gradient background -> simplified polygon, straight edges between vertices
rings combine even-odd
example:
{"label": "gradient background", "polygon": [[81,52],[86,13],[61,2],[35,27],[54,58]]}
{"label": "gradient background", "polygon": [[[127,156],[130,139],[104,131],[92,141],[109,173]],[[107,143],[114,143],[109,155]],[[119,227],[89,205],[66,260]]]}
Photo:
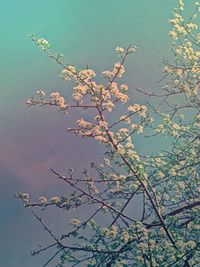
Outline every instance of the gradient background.
{"label": "gradient background", "polygon": [[[23,208],[22,203],[12,197],[13,193],[27,191],[35,198],[43,194],[50,196],[62,193],[64,189],[61,184],[56,181],[48,169],[53,168],[62,172],[71,167],[75,168],[78,172],[89,165],[89,163],[100,156],[102,151],[101,146],[90,141],[86,141],[66,134],[66,129],[77,115],[68,117],[52,109],[45,109],[37,108],[28,109],[25,103],[28,98],[35,95],[36,90],[43,89],[48,92],[55,90],[62,92],[64,96],[69,96],[69,85],[65,84],[59,77],[61,69],[41,52],[31,41],[28,35],[34,32],[36,36],[46,38],[53,46],[53,51],[65,54],[65,62],[83,68],[88,64],[98,72],[110,68],[117,58],[114,52],[115,46],[126,46],[132,42],[139,47],[138,53],[130,57],[127,64],[127,72],[126,76],[128,84],[141,87],[147,90],[160,90],[157,82],[161,76],[162,57],[170,58],[170,41],[168,36],[169,28],[168,21],[176,1],[172,0],[63,0],[56,1],[48,0],[22,0],[20,1],[1,1],[0,22],[1,27],[0,72],[1,79],[0,96],[0,266],[9,267],[32,267],[41,266],[45,261],[47,255],[31,257],[30,250],[40,244],[48,243],[49,238],[30,214]],[[54,211],[49,216],[49,225],[54,229],[61,230],[64,220],[52,220],[55,215]],[[145,100],[130,89],[131,96],[141,103]],[[138,146],[141,151],[146,149],[138,139]]]}

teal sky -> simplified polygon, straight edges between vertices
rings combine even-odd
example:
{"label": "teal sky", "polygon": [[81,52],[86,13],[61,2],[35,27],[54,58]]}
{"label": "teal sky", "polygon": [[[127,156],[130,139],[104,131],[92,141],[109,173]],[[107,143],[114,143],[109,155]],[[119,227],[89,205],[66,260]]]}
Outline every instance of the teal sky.
{"label": "teal sky", "polygon": [[[12,198],[13,193],[17,191],[29,191],[35,198],[48,191],[47,196],[61,192],[60,186],[50,174],[49,169],[52,167],[58,170],[64,170],[70,167],[76,168],[78,172],[100,155],[101,150],[99,146],[92,143],[88,152],[89,141],[81,141],[77,138],[66,135],[66,130],[74,116],[68,118],[53,110],[34,108],[29,110],[24,103],[28,98],[35,95],[36,90],[43,89],[47,91],[57,90],[69,97],[69,87],[59,77],[61,69],[44,55],[31,41],[28,35],[32,33],[39,37],[45,37],[52,45],[53,50],[65,55],[65,62],[82,68],[87,64],[99,72],[109,68],[117,59],[114,52],[115,46],[128,46],[131,42],[139,47],[138,53],[130,58],[127,63],[127,84],[153,90],[159,90],[158,81],[161,75],[162,57],[170,58],[170,42],[168,34],[170,28],[168,22],[176,1],[172,0],[63,0],[56,1],[50,0],[22,0],[20,1],[1,1],[0,22],[1,27],[0,44],[0,71],[1,75],[0,88],[0,205],[1,212],[0,225],[0,240],[4,240],[0,245],[0,266],[9,267],[30,267],[41,266],[45,262],[44,257],[30,257],[30,250],[38,244],[48,242],[48,238],[39,226],[18,201]],[[130,91],[132,95],[142,102],[141,97]],[[52,228],[59,226],[51,223]],[[192,4],[188,4],[189,9]]]}

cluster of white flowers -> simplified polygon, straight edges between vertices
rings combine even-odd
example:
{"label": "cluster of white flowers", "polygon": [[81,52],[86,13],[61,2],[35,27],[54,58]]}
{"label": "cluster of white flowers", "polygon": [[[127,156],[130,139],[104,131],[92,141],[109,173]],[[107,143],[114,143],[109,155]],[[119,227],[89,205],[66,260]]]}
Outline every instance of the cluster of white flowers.
{"label": "cluster of white flowers", "polygon": [[39,38],[39,40],[38,38],[36,42],[41,49],[48,49],[50,46],[49,42],[47,40],[43,38]]}
{"label": "cluster of white flowers", "polygon": [[77,73],[77,71],[75,67],[71,66],[67,66],[66,68],[62,70],[61,75],[62,78],[67,81],[71,80],[72,78],[75,79],[76,79],[78,71]]}
{"label": "cluster of white flowers", "polygon": [[66,111],[69,107],[65,102],[65,100],[63,96],[61,96],[59,92],[52,92],[50,95],[50,97],[55,103],[59,108],[60,110],[64,110]]}
{"label": "cluster of white flowers", "polygon": [[14,196],[15,198],[19,198],[22,199],[23,202],[25,206],[29,204],[30,202],[30,197],[28,193],[24,192],[25,193],[15,193]]}
{"label": "cluster of white flowers", "polygon": [[124,48],[117,46],[119,47],[116,47],[115,51],[120,54],[123,53],[124,53],[125,49],[124,51]]}
{"label": "cluster of white flowers", "polygon": [[123,103],[126,103],[129,99],[128,95],[127,94],[128,87],[124,84],[121,85],[119,90],[118,85],[116,82],[113,82],[111,83],[109,88],[110,88],[111,95],[116,99]]}
{"label": "cluster of white flowers", "polygon": [[84,69],[86,70],[81,70],[78,74],[81,79],[87,82],[91,81],[92,78],[96,76],[96,73],[91,69]]}
{"label": "cluster of white flowers", "polygon": [[122,84],[121,83],[120,88],[122,92],[127,92],[128,90],[128,85],[126,84]]}
{"label": "cluster of white flowers", "polygon": [[37,93],[37,95],[41,97],[45,97],[46,93],[42,90],[39,90],[35,93]]}
{"label": "cluster of white flowers", "polygon": [[55,196],[51,198],[50,201],[52,204],[58,204],[60,202],[60,198],[57,196]]}
{"label": "cluster of white flowers", "polygon": [[125,69],[123,65],[119,62],[117,63],[115,63],[114,68],[110,71],[103,71],[102,73],[103,77],[108,78],[118,77],[118,78],[122,77],[125,72]]}
{"label": "cluster of white flowers", "polygon": [[144,126],[140,124],[132,123],[131,126],[131,128],[135,130],[138,134],[141,133],[143,133],[144,129]]}
{"label": "cluster of white flowers", "polygon": [[103,236],[105,236],[109,238],[115,238],[117,236],[118,230],[117,226],[115,225],[113,225],[109,228],[102,228],[101,233],[102,231]]}
{"label": "cluster of white flowers", "polygon": [[86,129],[91,129],[92,128],[92,124],[89,122],[88,122],[81,118],[82,119],[77,120],[77,122],[78,126]]}
{"label": "cluster of white flowers", "polygon": [[45,206],[48,202],[47,198],[43,196],[40,196],[39,199],[39,203],[40,201],[41,205],[44,205]]}
{"label": "cluster of white flowers", "polygon": [[[116,53],[122,56],[125,52],[125,49],[122,47],[117,46],[115,49]],[[127,50],[127,54],[128,54],[136,52],[137,48],[138,50],[137,46],[133,45],[131,45]]]}

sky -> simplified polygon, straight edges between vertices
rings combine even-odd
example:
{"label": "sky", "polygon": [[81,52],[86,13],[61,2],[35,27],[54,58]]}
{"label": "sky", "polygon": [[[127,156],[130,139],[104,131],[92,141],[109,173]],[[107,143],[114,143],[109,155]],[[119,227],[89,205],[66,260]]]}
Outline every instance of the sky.
{"label": "sky", "polygon": [[[171,58],[170,41],[168,34],[170,28],[168,21],[171,16],[176,1],[172,0],[70,0],[42,0],[31,0],[11,1],[1,1],[0,20],[1,29],[0,70],[1,75],[0,84],[0,224],[0,266],[9,267],[29,267],[42,266],[46,259],[46,255],[32,257],[29,252],[39,244],[45,244],[49,243],[49,238],[28,211],[24,209],[21,202],[12,197],[15,192],[29,192],[32,197],[36,199],[43,194],[50,196],[60,194],[66,191],[50,172],[50,167],[62,172],[71,167],[75,169],[77,173],[89,165],[90,161],[98,160],[103,151],[102,147],[94,142],[83,140],[68,134],[66,130],[79,114],[75,114],[67,117],[53,109],[45,109],[37,107],[29,109],[25,103],[27,99],[34,95],[37,90],[42,89],[47,92],[58,91],[70,98],[70,88],[59,76],[61,69],[38,49],[31,41],[29,35],[33,33],[37,36],[46,38],[52,45],[53,51],[64,54],[64,62],[83,68],[87,65],[99,72],[109,69],[117,59],[114,50],[116,46],[128,46],[131,42],[139,47],[138,52],[127,61],[127,84],[154,91],[160,90],[158,82],[161,76],[162,58]],[[58,220],[53,220],[57,214],[55,210],[48,216],[50,226],[54,229],[62,228],[64,216]],[[141,103],[145,100],[131,89],[130,92],[131,96]],[[138,149],[145,150],[144,145],[138,140]]]}

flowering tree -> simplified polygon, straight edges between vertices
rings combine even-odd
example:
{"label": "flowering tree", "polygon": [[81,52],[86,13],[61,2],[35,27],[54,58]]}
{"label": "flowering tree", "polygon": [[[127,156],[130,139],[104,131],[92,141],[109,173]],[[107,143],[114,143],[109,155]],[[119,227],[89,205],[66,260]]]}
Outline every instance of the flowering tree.
{"label": "flowering tree", "polygon": [[[90,170],[84,170],[80,177],[75,176],[73,170],[69,169],[68,173],[62,174],[52,169],[53,174],[73,189],[73,193],[62,196],[54,196],[49,200],[42,195],[36,202],[31,199],[27,193],[17,193],[15,196],[23,200],[24,204],[41,224],[52,238],[53,242],[49,245],[32,252],[34,256],[54,246],[55,252],[52,256],[43,266],[49,265],[53,260],[57,259],[57,266],[104,266],[108,267],[131,266],[144,266],[148,267],[165,266],[198,266],[200,258],[199,221],[200,189],[199,184],[200,162],[198,157],[200,149],[200,100],[198,91],[200,78],[199,57],[200,36],[197,32],[197,25],[195,21],[200,10],[200,2],[195,3],[194,12],[187,21],[183,18],[184,8],[183,0],[179,0],[179,5],[175,10],[171,21],[172,29],[169,34],[172,39],[172,49],[174,56],[174,63],[165,62],[162,92],[157,94],[135,88],[149,98],[155,97],[161,100],[164,108],[160,111],[150,104],[142,105],[135,103],[129,104],[128,85],[120,80],[125,71],[124,65],[128,56],[136,52],[137,46],[131,45],[126,49],[117,46],[116,52],[120,59],[111,70],[102,72],[103,81],[100,85],[95,80],[96,73],[90,69],[81,70],[63,63],[61,56],[51,52],[49,43],[45,39],[32,36],[32,40],[52,59],[62,67],[61,77],[66,81],[74,81],[72,100],[68,102],[59,92],[52,92],[49,97],[42,91],[37,91],[37,97],[27,100],[28,105],[52,106],[65,113],[78,109],[83,111],[83,118],[78,119],[75,126],[67,130],[73,134],[86,138],[92,138],[101,143],[105,148],[105,153],[100,164],[92,163]],[[53,206],[66,211],[84,209],[87,204],[91,208],[87,219],[77,218],[70,218],[69,223],[73,229],[65,233],[61,233],[59,237],[54,235],[37,211],[38,208],[46,209]],[[140,155],[134,148],[134,136],[143,132],[149,136],[149,142],[154,138],[162,138],[169,137],[170,144],[167,151],[158,151],[152,155]],[[127,209],[134,211],[136,200],[140,200],[141,215],[136,219],[128,213]],[[121,105],[126,106],[126,112],[118,117],[108,115]],[[93,117],[89,122],[84,119],[84,110],[89,110]],[[153,115],[159,116],[159,123],[153,120]],[[102,223],[101,216],[107,219]]]}

